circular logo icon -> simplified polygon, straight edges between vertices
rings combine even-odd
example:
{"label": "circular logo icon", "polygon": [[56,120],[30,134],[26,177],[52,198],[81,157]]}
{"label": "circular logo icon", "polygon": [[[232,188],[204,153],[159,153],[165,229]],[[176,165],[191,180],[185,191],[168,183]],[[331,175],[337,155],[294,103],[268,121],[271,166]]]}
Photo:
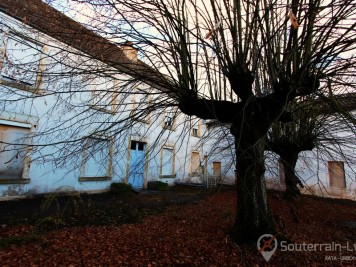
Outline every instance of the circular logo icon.
{"label": "circular logo icon", "polygon": [[278,246],[278,241],[277,243],[276,235],[274,236],[270,234],[265,234],[261,236],[260,237],[257,242],[257,248],[259,253],[263,256],[266,261],[269,261],[272,256],[276,250]]}

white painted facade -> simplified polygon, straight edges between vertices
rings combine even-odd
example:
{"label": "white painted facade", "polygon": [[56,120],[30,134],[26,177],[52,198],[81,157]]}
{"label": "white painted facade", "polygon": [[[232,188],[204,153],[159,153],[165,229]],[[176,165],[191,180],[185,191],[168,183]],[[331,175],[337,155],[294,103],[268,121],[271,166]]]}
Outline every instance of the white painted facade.
{"label": "white painted facade", "polygon": [[[305,186],[301,191],[302,193],[326,197],[351,199],[356,201],[356,130],[354,126],[349,127],[342,127],[343,131],[338,132],[337,135],[343,137],[347,142],[335,145],[326,143],[328,149],[319,150],[316,148],[311,151],[305,151],[300,153],[296,168],[296,174]],[[267,187],[277,189],[283,190],[285,186],[283,179],[284,174],[279,163],[279,156],[273,153],[266,153],[266,179]],[[330,116],[330,127],[332,127],[333,116]],[[354,117],[356,114],[356,106],[355,110],[351,113]]]}
{"label": "white painted facade", "polygon": [[[96,191],[107,190],[112,182],[128,182],[133,171],[131,159],[135,152],[139,156],[142,150],[145,156],[139,171],[143,176],[143,187],[147,187],[147,182],[158,180],[172,184],[177,181],[194,182],[202,182],[203,173],[208,177],[214,176],[221,182],[231,184],[235,182],[233,152],[220,146],[234,148],[230,140],[220,140],[220,135],[204,138],[209,133],[206,122],[193,118],[191,125],[183,124],[186,118],[182,113],[172,122],[174,115],[163,112],[151,112],[144,121],[139,121],[132,127],[122,130],[126,126],[125,122],[117,123],[123,118],[140,107],[140,94],[130,89],[126,94],[115,92],[124,77],[118,77],[114,69],[99,61],[95,61],[78,51],[44,34],[5,14],[0,13],[0,93],[0,128],[1,132],[0,155],[0,198],[58,191]],[[329,164],[344,161],[336,155],[316,155],[316,151],[304,152],[297,164],[297,173],[307,186],[303,192],[318,195],[356,199],[356,166],[354,161],[344,162],[345,187],[331,185]],[[6,58],[10,55],[8,41],[11,34],[19,42],[24,35],[31,38],[32,49],[38,49],[42,53],[31,53],[36,58],[27,59],[27,62],[36,62],[32,76],[30,71],[21,76],[21,71],[10,80],[7,76],[12,70],[7,67]],[[266,156],[266,179],[268,187],[281,188],[278,158]],[[26,153],[16,153],[24,147],[20,142],[16,142],[11,131],[17,134],[30,133],[31,139],[26,141]],[[106,73],[106,77],[88,77],[87,73],[77,73],[80,65]],[[343,148],[349,155],[356,155],[355,136],[352,137],[353,147]],[[18,167],[20,163],[23,169],[8,176],[7,167]],[[16,143],[15,153],[9,154],[9,146],[11,142]],[[129,49],[128,56],[134,60],[133,51]],[[26,54],[28,48],[20,52],[22,59]],[[69,76],[72,70],[75,75]],[[16,179],[12,175],[20,175]],[[106,91],[105,96],[100,90]],[[72,147],[68,140],[73,141]],[[61,60],[61,65],[55,60]],[[27,80],[26,84],[21,79]]]}
{"label": "white painted facade", "polygon": [[[124,130],[126,121],[117,123],[139,105],[139,95],[131,91],[126,94],[117,93],[116,89],[122,79],[115,74],[115,70],[101,62],[90,59],[76,50],[5,14],[0,13],[0,102],[0,198],[58,191],[99,191],[108,189],[112,182],[128,182],[131,175],[133,149],[135,145],[138,154],[144,152],[144,162],[140,171],[143,175],[143,187],[147,186],[148,181],[158,180],[172,184],[176,181],[190,181],[201,182],[202,170],[208,175],[216,174],[220,161],[221,177],[234,182],[234,172],[230,160],[217,153],[211,153],[210,144],[203,138],[208,132],[205,122],[192,119],[196,126],[187,128],[187,124],[182,124],[187,118],[180,113],[174,121],[167,120],[167,113],[150,113],[145,122],[140,121]],[[93,67],[109,74],[105,77],[88,77],[79,73],[69,76],[73,63],[77,66]],[[21,63],[29,63],[30,72],[9,64],[17,60]],[[17,169],[11,177],[10,169]],[[27,42],[22,42],[24,35]],[[28,56],[25,51],[32,51]],[[26,139],[20,138],[28,135]],[[105,91],[105,96],[100,90]]]}

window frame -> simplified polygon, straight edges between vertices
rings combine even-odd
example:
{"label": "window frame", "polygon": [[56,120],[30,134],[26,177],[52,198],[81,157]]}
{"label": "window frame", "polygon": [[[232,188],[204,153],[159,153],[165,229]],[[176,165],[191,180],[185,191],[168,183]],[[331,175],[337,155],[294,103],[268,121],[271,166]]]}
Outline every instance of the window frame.
{"label": "window frame", "polygon": [[[177,116],[176,111],[172,110],[173,111],[167,111],[163,113],[162,128],[166,130],[175,131],[176,129],[176,120]],[[167,121],[166,118],[170,118],[170,125],[167,125]]]}
{"label": "window frame", "polygon": [[[194,176],[199,175],[202,173],[201,166],[202,168],[201,163],[200,152],[195,150],[193,151],[191,151],[190,166],[190,176]],[[199,158],[199,166],[197,170],[195,171],[193,171],[193,154],[197,154]]]}
{"label": "window frame", "polygon": [[36,81],[34,85],[27,84],[19,80],[6,78],[5,76],[0,75],[0,85],[4,85],[6,86],[15,88],[36,94],[41,94],[43,93],[42,89],[44,72],[45,70],[45,55],[48,51],[48,47],[40,42],[28,37],[22,36],[12,31],[1,31],[4,36],[3,41],[0,45],[0,74],[3,67],[6,63],[5,62],[6,53],[8,41],[11,36],[15,36],[13,39],[19,38],[24,40],[25,42],[24,44],[31,48],[31,46],[29,46],[25,43],[28,42],[38,46],[42,48],[38,51],[39,55],[39,59],[37,72]]}
{"label": "window frame", "polygon": [[[0,178],[0,185],[3,184],[26,184],[30,183],[30,173],[31,159],[30,152],[32,151],[31,142],[31,138],[29,138],[25,156],[24,156],[22,164],[23,165],[23,169],[21,174],[21,178]],[[19,128],[28,129],[29,136],[32,132],[34,125],[31,124],[27,122],[15,121],[9,121],[5,119],[0,118],[0,125],[2,125]]]}
{"label": "window frame", "polygon": [[[347,186],[346,180],[345,165],[343,161],[338,161],[332,160],[334,161],[327,161],[327,166],[329,182],[329,188],[334,189],[345,190]],[[333,181],[332,177],[334,177],[337,173],[334,172],[332,167],[335,163],[336,165],[340,164],[342,173],[342,181],[336,181],[338,180]],[[342,182],[344,184],[340,187],[334,184],[340,183],[338,182]]]}
{"label": "window frame", "polygon": [[[113,115],[117,113],[118,109],[117,99],[118,95],[119,80],[113,77],[109,77],[105,76],[103,77],[94,77],[90,79],[91,81],[88,86],[90,87],[91,95],[91,103],[90,108],[103,112],[108,113]],[[101,78],[103,78],[108,79],[107,83],[113,82],[113,92],[109,93],[113,95],[111,96],[110,97],[110,103],[104,107],[98,106],[99,102],[96,102],[95,99],[97,97],[96,90],[97,86],[93,83],[97,80]],[[107,107],[110,106],[110,109],[105,107]]]}
{"label": "window frame", "polygon": [[[172,145],[164,145],[161,147],[160,160],[160,178],[176,178],[175,167],[175,155],[176,157],[175,151],[175,147]],[[163,171],[164,149],[171,150],[172,155],[171,162],[171,174],[167,175],[168,174],[163,174]]]}
{"label": "window frame", "polygon": [[[220,160],[214,160],[212,163],[212,176],[217,178],[221,178],[222,176],[223,170],[222,165],[222,161]],[[218,174],[214,174],[214,166],[215,164],[219,165],[220,168],[219,169],[220,173]]]}
{"label": "window frame", "polygon": [[[83,148],[82,156],[81,169],[80,177],[78,178],[79,182],[96,181],[105,181],[110,180],[112,179],[113,171],[113,163],[112,165],[113,157],[113,143],[114,143],[113,139],[105,136],[98,136],[95,135],[91,136],[87,136],[84,141]],[[107,157],[107,168],[106,175],[104,176],[90,176],[86,175],[86,165],[89,158],[88,156],[87,158],[88,148],[88,143],[90,139],[95,139],[103,141],[108,142],[108,149],[109,149]]]}
{"label": "window frame", "polygon": [[191,130],[191,136],[199,138],[201,137],[201,121],[200,119],[196,121],[197,122],[193,124]]}
{"label": "window frame", "polygon": [[[143,91],[138,88],[136,88],[133,94],[131,101],[132,101],[132,108],[130,114],[130,116],[134,116],[136,114],[139,102],[140,103],[141,103],[142,97],[141,98],[139,101],[136,101],[136,100],[138,93],[136,92],[135,91]],[[149,124],[151,123],[151,112],[148,112],[146,116],[143,118],[134,118],[134,120],[142,123]],[[147,97],[147,109],[149,109],[150,104],[151,106],[152,97],[149,95],[147,94],[143,96],[146,97]],[[144,103],[143,101],[142,103]]]}

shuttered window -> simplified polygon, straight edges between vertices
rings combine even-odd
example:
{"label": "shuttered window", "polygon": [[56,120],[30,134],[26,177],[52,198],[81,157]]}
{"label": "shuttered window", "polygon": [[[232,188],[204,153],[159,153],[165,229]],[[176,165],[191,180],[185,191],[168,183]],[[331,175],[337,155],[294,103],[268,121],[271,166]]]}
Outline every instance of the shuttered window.
{"label": "shuttered window", "polygon": [[163,147],[162,150],[161,169],[161,175],[164,176],[173,176],[174,174],[174,152],[173,148]]}
{"label": "shuttered window", "polygon": [[344,163],[341,161],[328,161],[328,168],[330,183],[330,187],[337,188],[346,188],[345,174],[344,169]]}
{"label": "shuttered window", "polygon": [[111,157],[110,159],[110,141],[106,139],[92,138],[88,138],[85,151],[85,163],[84,161],[85,168],[84,173],[84,177],[106,177],[110,175],[109,169]]}
{"label": "shuttered window", "polygon": [[200,156],[199,152],[192,152],[191,157],[191,175],[198,175],[200,172]]}
{"label": "shuttered window", "polygon": [[213,162],[213,176],[217,177],[221,176],[221,162],[215,161],[217,162]]}
{"label": "shuttered window", "polygon": [[30,132],[30,128],[19,127],[6,125],[0,125],[0,179],[23,179],[23,174],[25,159],[27,154],[28,142],[27,136],[28,136]]}

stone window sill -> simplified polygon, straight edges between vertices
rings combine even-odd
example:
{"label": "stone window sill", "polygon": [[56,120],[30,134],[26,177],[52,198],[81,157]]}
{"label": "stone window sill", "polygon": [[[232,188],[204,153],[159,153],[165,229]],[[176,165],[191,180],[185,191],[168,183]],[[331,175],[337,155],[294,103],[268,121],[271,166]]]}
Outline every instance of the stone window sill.
{"label": "stone window sill", "polygon": [[22,179],[0,179],[0,184],[28,184],[30,183],[30,179],[28,178],[24,178]]}
{"label": "stone window sill", "polygon": [[79,182],[83,182],[98,181],[106,181],[111,180],[111,177],[107,176],[101,176],[99,177],[79,177]]}

